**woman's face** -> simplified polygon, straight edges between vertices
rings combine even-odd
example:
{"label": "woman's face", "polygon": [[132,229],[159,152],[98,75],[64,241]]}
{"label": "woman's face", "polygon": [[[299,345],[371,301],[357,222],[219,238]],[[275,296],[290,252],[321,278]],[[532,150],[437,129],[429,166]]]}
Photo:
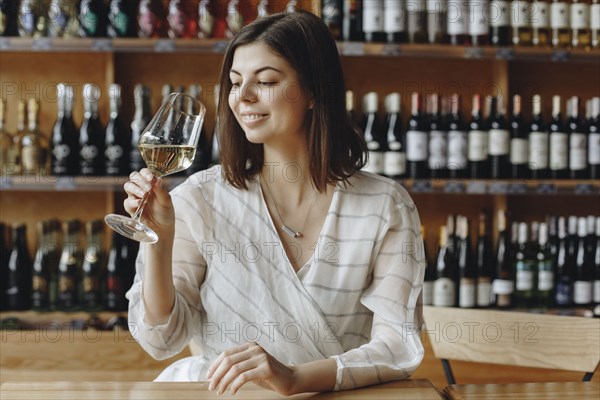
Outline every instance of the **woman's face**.
{"label": "woman's face", "polygon": [[294,138],[305,138],[306,134],[305,125],[306,113],[312,106],[312,101],[302,88],[296,72],[286,60],[274,52],[266,45],[260,42],[239,46],[235,51],[232,66],[229,74],[232,84],[232,88],[229,94],[229,105],[235,116],[250,142],[266,144]]}

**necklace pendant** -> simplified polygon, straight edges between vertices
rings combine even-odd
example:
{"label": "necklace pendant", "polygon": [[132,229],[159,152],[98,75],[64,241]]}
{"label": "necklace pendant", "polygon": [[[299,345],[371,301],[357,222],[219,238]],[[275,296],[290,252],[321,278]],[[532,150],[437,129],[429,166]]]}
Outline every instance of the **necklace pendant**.
{"label": "necklace pendant", "polygon": [[282,225],[282,230],[291,237],[296,238],[298,238],[302,236],[302,234],[293,230],[285,225]]}

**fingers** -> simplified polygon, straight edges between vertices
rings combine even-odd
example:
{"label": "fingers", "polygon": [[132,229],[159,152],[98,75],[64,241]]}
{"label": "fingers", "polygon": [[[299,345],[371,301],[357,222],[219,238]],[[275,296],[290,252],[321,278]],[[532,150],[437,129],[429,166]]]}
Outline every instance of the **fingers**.
{"label": "fingers", "polygon": [[[231,373],[231,370],[234,369],[234,373],[239,373],[238,368],[239,368],[238,364],[251,358],[251,355],[246,351],[242,351],[223,357],[221,360],[214,371],[215,372],[210,373],[210,378],[209,390],[214,390],[217,388],[221,388],[222,379],[226,374]],[[236,376],[234,376],[229,379],[232,379]],[[223,356],[223,352],[220,357]]]}
{"label": "fingers", "polygon": [[223,351],[211,365],[207,372],[207,379],[211,379],[213,374],[223,361],[227,357],[244,351],[250,348],[250,344],[245,344]]}
{"label": "fingers", "polygon": [[[246,360],[233,365],[221,379],[217,388],[217,393],[222,394],[225,392],[232,382],[236,382],[236,391],[246,382],[251,372],[255,370],[257,366],[257,362],[254,358],[250,358]],[[233,395],[234,391],[233,385],[231,388],[231,392]]]}

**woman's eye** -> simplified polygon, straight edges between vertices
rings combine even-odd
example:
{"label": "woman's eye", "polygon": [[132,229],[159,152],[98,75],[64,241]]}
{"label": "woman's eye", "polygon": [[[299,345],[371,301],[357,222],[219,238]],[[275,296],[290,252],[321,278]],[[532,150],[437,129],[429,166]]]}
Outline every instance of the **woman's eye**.
{"label": "woman's eye", "polygon": [[272,86],[276,84],[278,82],[264,82],[260,81],[262,82],[258,82],[259,85],[264,86]]}
{"label": "woman's eye", "polygon": [[232,88],[238,88],[240,85],[240,83],[234,82],[231,83]]}

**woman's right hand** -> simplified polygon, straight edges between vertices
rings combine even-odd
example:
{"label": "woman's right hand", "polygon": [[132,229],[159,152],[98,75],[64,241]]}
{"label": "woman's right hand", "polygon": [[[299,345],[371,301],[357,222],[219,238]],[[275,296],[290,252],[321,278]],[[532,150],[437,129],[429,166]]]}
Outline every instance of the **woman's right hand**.
{"label": "woman's right hand", "polygon": [[174,231],[175,217],[173,205],[171,198],[168,192],[164,187],[160,178],[155,178],[151,171],[144,167],[142,170],[132,172],[129,176],[129,180],[124,185],[124,189],[128,196],[124,201],[124,208],[130,215],[134,215],[144,196],[148,192],[150,192],[141,217],[141,221],[157,233],[160,237],[162,232],[168,232],[172,233]]}

